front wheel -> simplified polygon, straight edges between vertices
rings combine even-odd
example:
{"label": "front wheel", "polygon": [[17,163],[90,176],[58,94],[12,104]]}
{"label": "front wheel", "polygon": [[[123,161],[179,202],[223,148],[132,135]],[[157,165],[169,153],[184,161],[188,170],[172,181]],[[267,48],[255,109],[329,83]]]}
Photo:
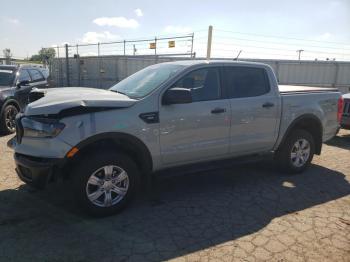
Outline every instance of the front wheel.
{"label": "front wheel", "polygon": [[3,134],[10,134],[15,132],[16,131],[16,127],[15,118],[19,111],[18,111],[17,107],[11,104],[6,106],[5,105],[1,118],[0,128],[0,132]]}
{"label": "front wheel", "polygon": [[93,156],[88,156],[80,160],[77,166],[73,169],[72,176],[74,188],[73,189],[81,206],[89,213],[96,216],[104,216],[113,214],[122,210],[128,203],[135,194],[139,175],[137,166],[127,155],[111,151],[107,151]]}
{"label": "front wheel", "polygon": [[286,139],[283,145],[277,150],[275,159],[276,159],[278,165],[285,171],[292,173],[299,173],[305,170],[310,164],[313,158],[314,154],[314,140],[311,134],[304,130],[298,129],[293,131]]}

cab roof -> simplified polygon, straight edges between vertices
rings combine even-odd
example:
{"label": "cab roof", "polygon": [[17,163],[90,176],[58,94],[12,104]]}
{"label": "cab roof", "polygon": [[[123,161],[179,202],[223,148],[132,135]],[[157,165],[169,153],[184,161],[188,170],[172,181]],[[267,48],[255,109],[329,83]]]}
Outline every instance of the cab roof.
{"label": "cab roof", "polygon": [[262,66],[266,66],[266,64],[262,63],[255,62],[251,62],[232,60],[206,60],[202,59],[204,60],[182,60],[171,62],[165,62],[168,64],[176,64],[186,66],[198,65],[205,64],[223,64],[242,65],[248,65],[255,66],[257,65]]}

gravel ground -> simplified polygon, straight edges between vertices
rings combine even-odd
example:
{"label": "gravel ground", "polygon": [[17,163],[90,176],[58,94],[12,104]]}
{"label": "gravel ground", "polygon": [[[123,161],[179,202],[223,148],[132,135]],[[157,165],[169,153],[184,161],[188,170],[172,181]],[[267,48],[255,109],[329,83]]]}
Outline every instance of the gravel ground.
{"label": "gravel ground", "polygon": [[350,131],[342,131],[339,135],[323,147],[323,155],[315,157],[311,168],[301,175],[289,176],[275,171],[269,163],[253,164],[226,169],[170,178],[159,181],[159,201],[150,201],[142,192],[129,208],[119,215],[101,219],[88,218],[76,208],[64,184],[52,185],[45,191],[35,191],[18,180],[14,171],[13,152],[5,146],[10,136],[0,138],[0,238],[0,261],[159,261],[163,260],[188,261],[350,261]]}

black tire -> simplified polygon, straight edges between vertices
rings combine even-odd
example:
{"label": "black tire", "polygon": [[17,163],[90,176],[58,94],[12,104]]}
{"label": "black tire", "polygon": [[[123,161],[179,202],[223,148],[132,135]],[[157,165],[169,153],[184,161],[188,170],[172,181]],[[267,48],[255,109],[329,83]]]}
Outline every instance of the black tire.
{"label": "black tire", "polygon": [[[91,215],[101,217],[116,214],[126,207],[129,202],[135,195],[139,184],[139,171],[137,166],[134,161],[132,161],[128,155],[111,151],[104,151],[102,152],[97,152],[93,155],[89,154],[81,158],[72,170],[71,176],[73,188],[73,192],[76,196],[78,203],[85,211]],[[87,184],[91,175],[101,168],[109,165],[113,165],[121,168],[126,171],[128,178],[128,188],[125,195],[119,202],[107,207],[102,207],[95,204],[88,198],[87,191]],[[101,199],[105,198],[107,195],[103,195]]]}
{"label": "black tire", "polygon": [[[293,174],[300,173],[306,169],[310,164],[313,158],[315,150],[314,140],[311,134],[304,130],[300,129],[296,129],[291,132],[288,136],[284,142],[277,151],[275,156],[275,160],[280,168],[285,172]],[[293,148],[296,143],[304,138],[309,144],[310,152],[309,150],[309,155],[306,161],[301,166],[297,166],[294,164],[291,156]]]}
{"label": "black tire", "polygon": [[[2,112],[0,124],[0,133],[4,135],[15,133],[15,127],[14,118],[19,111],[17,107],[12,104],[10,104],[5,106]],[[8,122],[9,120],[10,122],[10,123]]]}

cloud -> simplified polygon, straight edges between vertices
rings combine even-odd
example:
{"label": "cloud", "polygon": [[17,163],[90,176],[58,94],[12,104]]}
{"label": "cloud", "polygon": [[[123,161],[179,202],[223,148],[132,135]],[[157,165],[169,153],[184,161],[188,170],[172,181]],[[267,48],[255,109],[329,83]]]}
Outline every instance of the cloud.
{"label": "cloud", "polygon": [[166,26],[164,30],[162,30],[166,33],[173,33],[177,34],[182,33],[189,33],[193,30],[189,27],[183,26],[173,26],[169,25],[171,26]]}
{"label": "cloud", "polygon": [[327,32],[319,36],[319,39],[323,40],[327,40],[327,39],[331,38],[331,34]]}
{"label": "cloud", "polygon": [[3,22],[4,20],[7,24],[8,23],[16,25],[20,24],[20,23],[19,19],[15,18],[11,18],[8,17],[4,18],[3,17]]}
{"label": "cloud", "polygon": [[120,39],[120,36],[116,35],[113,34],[108,31],[103,31],[105,32],[86,32],[81,39],[79,39],[80,42],[87,43],[91,43],[106,42],[115,40]]}
{"label": "cloud", "polygon": [[139,24],[135,19],[128,19],[124,17],[101,17],[93,20],[93,24],[94,23],[100,26],[113,26],[123,28],[136,28],[140,25]]}
{"label": "cloud", "polygon": [[139,8],[135,9],[134,11],[136,15],[136,16],[141,17],[143,16],[143,13],[141,9]]}

